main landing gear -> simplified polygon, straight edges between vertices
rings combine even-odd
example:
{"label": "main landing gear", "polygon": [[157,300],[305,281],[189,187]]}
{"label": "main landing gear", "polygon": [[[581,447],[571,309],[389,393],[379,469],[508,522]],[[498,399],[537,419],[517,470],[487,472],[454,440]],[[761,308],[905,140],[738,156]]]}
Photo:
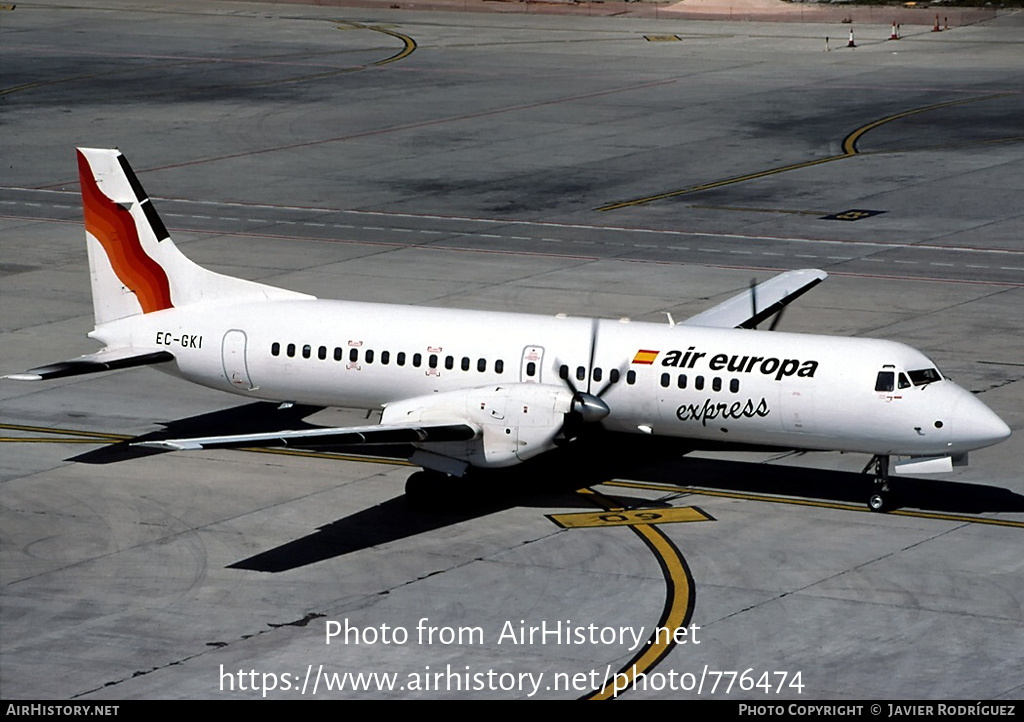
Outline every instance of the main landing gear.
{"label": "main landing gear", "polygon": [[865,473],[870,469],[874,468],[874,476],[873,489],[868,501],[868,506],[872,511],[881,512],[886,512],[895,506],[895,493],[891,486],[889,476],[889,455],[875,455],[864,469]]}

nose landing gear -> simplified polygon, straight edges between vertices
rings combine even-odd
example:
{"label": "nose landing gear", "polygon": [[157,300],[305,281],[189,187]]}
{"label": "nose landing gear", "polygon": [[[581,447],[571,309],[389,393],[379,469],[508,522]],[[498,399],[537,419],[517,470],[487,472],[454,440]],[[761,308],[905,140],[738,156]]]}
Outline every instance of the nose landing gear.
{"label": "nose landing gear", "polygon": [[863,470],[865,474],[870,469],[874,468],[874,476],[873,489],[868,499],[868,507],[874,512],[886,512],[895,507],[895,494],[890,484],[889,473],[889,455],[875,455]]}

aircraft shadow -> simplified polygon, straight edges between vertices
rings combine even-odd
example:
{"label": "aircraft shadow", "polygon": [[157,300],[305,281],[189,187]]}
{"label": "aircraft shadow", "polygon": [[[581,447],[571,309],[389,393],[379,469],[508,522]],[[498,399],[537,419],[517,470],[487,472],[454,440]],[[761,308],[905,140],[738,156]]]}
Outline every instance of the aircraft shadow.
{"label": "aircraft shadow", "polygon": [[[685,487],[693,486],[739,493],[762,494],[864,506],[873,484],[870,475],[772,464],[689,457],[693,446],[677,440],[594,432],[567,446],[510,469],[486,472],[475,478],[442,485],[428,502],[412,504],[404,494],[326,525],[303,537],[228,566],[234,568],[271,572],[281,572],[500,512],[517,506],[543,509],[596,508],[594,503],[574,491],[615,478]],[[110,464],[167,451],[130,446],[138,441],[232,433],[252,433],[285,429],[316,428],[303,420],[323,407],[297,405],[282,409],[274,402],[257,402],[165,423],[163,429],[69,458],[77,463]],[[989,512],[1024,513],[1024,497],[1008,489],[988,485],[893,476],[898,492],[897,506],[941,513],[978,514]],[[348,447],[317,451],[339,451],[348,455],[369,454],[379,457],[408,458],[412,447]],[[623,506],[657,507],[660,503],[606,488],[605,495]]]}
{"label": "aircraft shadow", "polygon": [[[629,476],[632,480],[695,486],[744,493],[775,495],[863,506],[873,488],[872,475],[838,471],[770,464],[687,457],[655,466],[649,466]],[[1024,513],[1024,496],[1005,488],[981,484],[897,476],[891,476],[891,482],[896,490],[898,507],[939,513],[978,514],[989,512]]]}
{"label": "aircraft shadow", "polygon": [[[677,443],[629,438],[602,439],[591,444],[580,444],[509,470],[493,472],[486,478],[439,489],[433,502],[417,507],[402,495],[330,523],[301,538],[228,566],[235,568],[269,572],[282,572],[489,515],[517,506],[545,509],[596,508],[588,499],[573,492],[615,478],[679,486],[682,491],[691,485],[732,492],[773,495],[864,506],[873,482],[867,474],[678,456],[689,449]],[[899,477],[897,481],[901,506],[943,513],[1024,512],[1024,496],[1000,487]],[[663,504],[606,489],[604,494],[624,506],[652,507]],[[618,451],[609,459],[608,448]]]}
{"label": "aircraft shadow", "polygon": [[[578,489],[600,483],[609,478],[606,460],[597,461],[572,449],[563,449],[510,469],[488,472],[477,478],[440,484],[435,494],[429,500],[412,503],[404,494],[321,527],[309,535],[230,565],[228,567],[266,572],[281,572],[486,516],[515,507],[597,509],[595,505],[574,492]],[[636,505],[653,506],[649,500],[615,494],[615,499],[625,506]]]}

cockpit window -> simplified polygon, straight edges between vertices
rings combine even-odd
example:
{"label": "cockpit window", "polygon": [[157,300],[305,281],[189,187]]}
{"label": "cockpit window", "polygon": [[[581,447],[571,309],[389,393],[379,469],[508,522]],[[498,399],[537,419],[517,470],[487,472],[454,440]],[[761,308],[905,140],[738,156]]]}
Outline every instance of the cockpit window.
{"label": "cockpit window", "polygon": [[908,372],[910,379],[915,386],[921,386],[940,381],[942,377],[936,368],[926,368],[925,369],[913,370]]}
{"label": "cockpit window", "polygon": [[875,392],[890,392],[894,390],[895,373],[890,371],[882,371],[877,374]]}

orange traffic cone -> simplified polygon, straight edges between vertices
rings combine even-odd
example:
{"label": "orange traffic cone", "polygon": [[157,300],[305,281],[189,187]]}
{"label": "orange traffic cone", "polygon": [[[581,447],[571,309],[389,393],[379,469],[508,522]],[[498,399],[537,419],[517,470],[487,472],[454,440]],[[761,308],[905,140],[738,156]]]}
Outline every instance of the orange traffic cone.
{"label": "orange traffic cone", "polygon": [[935,16],[935,22],[933,27],[932,32],[940,32],[941,30],[939,23],[939,17],[937,13]]}
{"label": "orange traffic cone", "polygon": [[855,43],[853,30],[852,27],[849,34],[849,38],[847,47],[852,48],[857,47]]}
{"label": "orange traffic cone", "polygon": [[890,36],[890,40],[896,40],[900,39],[900,38],[896,22],[895,21],[892,23],[892,27]]}

